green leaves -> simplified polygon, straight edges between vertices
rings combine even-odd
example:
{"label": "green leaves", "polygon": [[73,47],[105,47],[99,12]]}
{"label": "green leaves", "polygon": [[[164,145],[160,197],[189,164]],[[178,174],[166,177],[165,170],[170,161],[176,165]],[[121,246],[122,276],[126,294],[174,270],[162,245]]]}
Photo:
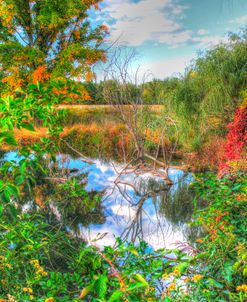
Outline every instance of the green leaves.
{"label": "green leaves", "polygon": [[[5,142],[5,143],[10,145],[13,146],[17,146],[17,143],[15,139],[12,131],[3,131],[1,132],[0,133],[0,145],[1,143],[1,142]],[[3,124],[2,127],[3,128],[5,128]],[[1,126],[1,122],[0,124]]]}
{"label": "green leaves", "polygon": [[96,281],[95,284],[95,288],[97,295],[98,293],[99,298],[104,299],[107,291],[107,285],[108,279],[105,275],[101,275]]}
{"label": "green leaves", "polygon": [[123,292],[121,291],[115,291],[110,297],[108,301],[109,302],[116,302],[120,301],[120,299],[123,294]]}
{"label": "green leaves", "polygon": [[13,185],[15,184],[9,183],[2,183],[1,181],[0,186],[0,200],[4,202],[5,203],[9,203],[11,200],[11,198],[18,198],[20,193],[18,186]]}
{"label": "green leaves", "polygon": [[22,128],[26,129],[30,131],[35,131],[34,126],[32,124],[28,123],[21,123],[20,126],[20,128]]}
{"label": "green leaves", "polygon": [[135,279],[139,281],[142,285],[142,286],[147,287],[149,284],[148,283],[145,279],[141,274],[136,274],[134,277]]}

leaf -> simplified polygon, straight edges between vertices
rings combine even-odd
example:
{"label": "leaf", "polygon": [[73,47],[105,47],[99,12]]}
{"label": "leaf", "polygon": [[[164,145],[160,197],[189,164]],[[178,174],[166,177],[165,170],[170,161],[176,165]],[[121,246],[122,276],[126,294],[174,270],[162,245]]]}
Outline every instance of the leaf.
{"label": "leaf", "polygon": [[101,276],[97,279],[95,283],[95,287],[96,291],[100,298],[104,298],[107,290],[107,286],[108,278],[105,276],[103,275]]}
{"label": "leaf", "polygon": [[108,302],[114,302],[119,301],[120,297],[124,294],[123,293],[122,291],[117,291],[113,293],[109,299]]}
{"label": "leaf", "polygon": [[189,263],[182,263],[177,266],[179,270],[180,273],[184,273],[189,267]]}
{"label": "leaf", "polygon": [[144,286],[148,286],[149,284],[148,283],[142,275],[138,274],[136,274],[135,277],[137,280],[141,282]]}
{"label": "leaf", "polygon": [[15,179],[15,181],[17,185],[21,185],[24,181],[24,176],[22,175],[18,175]]}
{"label": "leaf", "polygon": [[79,297],[77,298],[79,299],[83,299],[85,297],[93,290],[94,286],[94,281],[93,283],[86,287],[82,290]]}
{"label": "leaf", "polygon": [[37,87],[37,85],[35,84],[29,84],[28,87],[30,89],[36,89]]}
{"label": "leaf", "polygon": [[1,217],[4,209],[3,205],[0,204],[0,217]]}
{"label": "leaf", "polygon": [[23,123],[22,122],[21,127],[30,131],[36,132],[35,131],[34,126],[32,124],[28,123]]}
{"label": "leaf", "polygon": [[6,188],[6,190],[9,194],[11,198],[11,196],[15,197],[18,197],[19,195],[19,191],[18,187],[15,186],[11,184],[9,184]]}
{"label": "leaf", "polygon": [[139,255],[136,249],[132,247],[129,249],[129,253],[130,252],[136,256],[140,256]]}
{"label": "leaf", "polygon": [[6,137],[2,140],[5,142],[10,145],[15,146],[17,146],[17,143],[14,137],[10,136]]}
{"label": "leaf", "polygon": [[18,214],[18,212],[14,205],[13,204],[9,204],[6,208],[6,209],[9,214],[10,216],[11,214],[11,217],[15,220]]}
{"label": "leaf", "polygon": [[221,289],[224,287],[222,284],[211,278],[207,280],[207,284]]}
{"label": "leaf", "polygon": [[126,290],[127,291],[132,291],[138,288],[146,287],[147,285],[141,282],[136,282],[138,283],[134,283],[129,286]]}

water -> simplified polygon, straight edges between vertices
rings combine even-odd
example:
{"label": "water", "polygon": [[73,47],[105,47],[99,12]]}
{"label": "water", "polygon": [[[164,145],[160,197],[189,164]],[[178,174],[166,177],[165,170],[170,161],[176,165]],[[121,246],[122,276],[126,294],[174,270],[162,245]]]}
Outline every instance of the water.
{"label": "water", "polygon": [[[133,173],[120,175],[116,172],[123,168],[123,165],[115,164],[111,162],[103,162],[98,159],[94,160],[94,164],[88,164],[77,158],[75,159],[69,156],[61,155],[57,157],[61,165],[65,168],[76,168],[83,172],[87,173],[87,181],[86,190],[90,192],[95,191],[100,192],[102,196],[102,201],[99,207],[88,214],[81,211],[81,206],[77,204],[66,204],[62,209],[53,197],[50,198],[50,208],[58,219],[64,221],[68,230],[78,237],[89,242],[93,242],[100,246],[110,245],[114,246],[117,237],[130,241],[136,242],[139,240],[145,240],[153,249],[164,248],[175,248],[179,242],[188,242],[193,240],[197,233],[196,229],[190,227],[191,218],[193,213],[193,195],[189,187],[190,184],[193,180],[193,176],[180,170],[174,169],[169,169],[169,175],[175,185],[169,186],[160,178],[152,175],[148,173],[140,175],[136,175]],[[16,159],[16,153],[10,152],[4,156],[4,160],[11,160]]]}

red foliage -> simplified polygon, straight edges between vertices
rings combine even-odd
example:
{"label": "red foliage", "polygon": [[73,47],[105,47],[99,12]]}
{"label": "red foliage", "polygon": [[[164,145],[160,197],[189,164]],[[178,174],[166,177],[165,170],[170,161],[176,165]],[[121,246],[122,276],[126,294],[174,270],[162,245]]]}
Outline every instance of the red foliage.
{"label": "red foliage", "polygon": [[247,145],[247,110],[246,106],[237,109],[235,113],[234,119],[227,127],[229,130],[227,137],[226,136],[227,141],[225,145],[225,149],[224,158],[223,162],[219,165],[220,173],[221,175],[226,173],[228,172],[230,167],[229,164],[230,162],[237,161],[241,158]]}
{"label": "red foliage", "polygon": [[201,148],[199,152],[194,152],[187,155],[187,164],[191,167],[196,171],[217,170],[220,164],[222,163],[224,154],[224,146],[226,141],[225,138],[220,137],[215,135],[215,136],[210,137],[210,138],[207,143],[204,144]]}

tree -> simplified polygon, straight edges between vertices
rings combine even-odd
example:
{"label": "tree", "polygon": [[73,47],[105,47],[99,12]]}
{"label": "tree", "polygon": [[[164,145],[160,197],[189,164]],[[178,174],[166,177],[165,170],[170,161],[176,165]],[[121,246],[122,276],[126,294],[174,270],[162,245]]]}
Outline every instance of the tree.
{"label": "tree", "polygon": [[247,28],[236,35],[231,34],[228,43],[218,45],[201,53],[198,58],[191,63],[185,74],[174,87],[167,96],[167,107],[179,126],[183,145],[188,147],[188,149],[197,150],[201,147],[204,142],[208,140],[209,135],[225,135],[225,126],[232,120],[235,110],[241,103],[243,99],[242,95],[246,88],[247,82],[246,78],[247,46]]}
{"label": "tree", "polygon": [[93,75],[91,68],[93,64],[99,61],[105,61],[106,57],[102,45],[104,38],[108,30],[106,26],[93,26],[88,17],[88,11],[93,8],[98,9],[100,0],[38,0],[34,1],[24,0],[0,0],[0,75],[3,83],[7,83],[9,89],[15,89],[24,86],[29,83],[36,83],[51,79],[59,80],[81,78],[88,80],[92,79]]}
{"label": "tree", "polygon": [[[153,170],[157,171],[156,166],[160,166],[164,168],[163,177],[169,185],[171,183],[168,173],[169,166],[176,149],[178,140],[178,134],[176,124],[169,116],[162,117],[162,120],[154,119],[153,121],[151,113],[148,107],[144,106],[143,95],[144,84],[147,78],[146,74],[141,75],[138,68],[134,68],[134,63],[136,59],[136,53],[133,49],[123,48],[118,48],[112,56],[105,70],[103,94],[105,101],[112,105],[118,113],[121,121],[127,129],[133,140],[135,148],[135,153],[132,162],[136,161],[141,168],[145,164],[147,167],[149,161],[153,162]],[[154,144],[155,154],[151,154],[146,150],[151,141]],[[171,131],[175,137],[174,142],[168,142],[166,135]],[[162,160],[158,160],[161,154]]]}

